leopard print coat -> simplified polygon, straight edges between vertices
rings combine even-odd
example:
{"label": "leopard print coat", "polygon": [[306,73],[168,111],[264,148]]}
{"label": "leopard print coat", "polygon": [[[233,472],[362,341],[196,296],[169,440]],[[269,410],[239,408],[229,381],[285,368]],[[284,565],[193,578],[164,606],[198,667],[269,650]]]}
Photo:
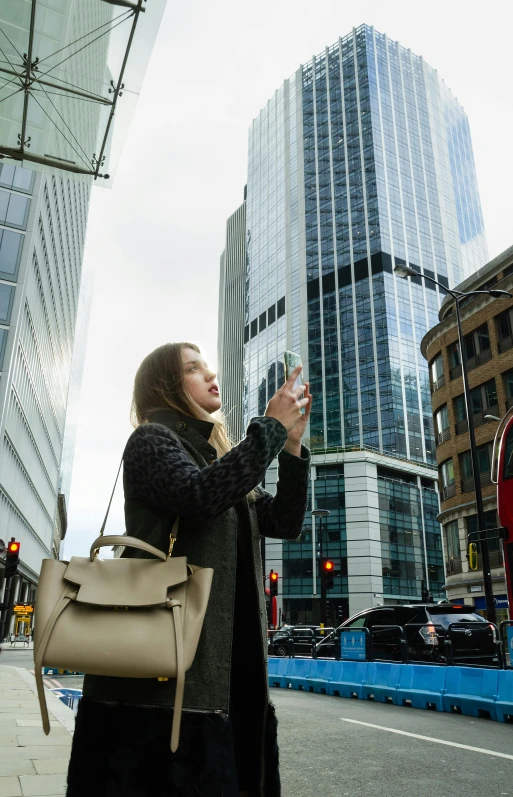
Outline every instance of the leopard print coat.
{"label": "leopard print coat", "polygon": [[[306,507],[309,472],[309,452],[304,447],[299,458],[282,451],[288,437],[285,429],[276,419],[261,417],[253,419],[242,442],[220,459],[208,441],[213,424],[164,410],[153,413],[151,422],[138,427],[128,441],[124,456],[125,517],[128,535],[138,537],[167,552],[171,527],[177,514],[181,519],[173,556],[185,556],[193,564],[214,569],[212,590],[196,657],[186,676],[183,722],[187,722],[187,711],[208,711],[232,718],[238,725],[233,736],[248,742],[236,747],[236,755],[245,756],[244,750],[257,749],[257,758],[246,765],[258,775],[259,790],[250,792],[257,797],[279,797],[277,761],[270,767],[264,752],[273,747],[269,695],[267,680],[267,625],[261,557],[261,536],[292,540],[300,535]],[[167,711],[174,703],[174,682],[85,676],[84,696],[93,700],[145,706],[160,706]],[[269,466],[278,455],[278,480],[275,497],[260,487]],[[147,556],[143,551],[125,549],[124,556]],[[246,498],[254,490],[255,501]]]}

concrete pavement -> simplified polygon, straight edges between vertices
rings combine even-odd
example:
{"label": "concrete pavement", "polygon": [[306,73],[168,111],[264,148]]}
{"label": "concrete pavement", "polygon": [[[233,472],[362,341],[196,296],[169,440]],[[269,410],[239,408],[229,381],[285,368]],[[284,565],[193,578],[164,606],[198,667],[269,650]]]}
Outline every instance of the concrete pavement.
{"label": "concrete pavement", "polygon": [[74,713],[55,696],[47,690],[47,700],[51,721],[51,733],[46,737],[43,732],[34,676],[25,669],[6,665],[0,665],[0,797],[60,797],[66,793],[66,776],[74,727]]}

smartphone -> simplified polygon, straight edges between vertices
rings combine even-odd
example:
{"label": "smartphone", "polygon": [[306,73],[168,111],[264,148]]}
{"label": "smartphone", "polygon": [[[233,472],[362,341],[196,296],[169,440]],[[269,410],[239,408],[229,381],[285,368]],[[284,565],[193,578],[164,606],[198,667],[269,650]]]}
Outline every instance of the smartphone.
{"label": "smartphone", "polygon": [[[297,354],[293,352],[289,351],[285,351],[283,356],[284,360],[285,374],[285,380],[287,380],[296,367],[302,364],[301,357]],[[301,372],[296,380],[294,387],[299,387],[303,385],[302,372]],[[306,408],[303,407],[300,411],[304,414]]]}

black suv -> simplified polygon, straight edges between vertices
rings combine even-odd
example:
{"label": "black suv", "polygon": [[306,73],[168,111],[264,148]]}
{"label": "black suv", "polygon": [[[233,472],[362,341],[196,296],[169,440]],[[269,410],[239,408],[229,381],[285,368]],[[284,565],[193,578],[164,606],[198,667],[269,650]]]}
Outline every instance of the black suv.
{"label": "black suv", "polygon": [[270,655],[279,656],[289,656],[289,648],[291,637],[294,642],[294,655],[311,655],[313,641],[317,642],[324,639],[330,634],[334,632],[335,628],[324,628],[324,634],[321,634],[321,630],[319,626],[309,625],[302,625],[298,626],[285,626],[274,633],[270,642],[268,650]]}
{"label": "black suv", "polygon": [[[399,625],[403,628],[410,661],[438,662],[443,663],[448,661],[448,651],[455,663],[464,663],[498,667],[498,657],[495,642],[495,629],[470,606],[441,603],[385,606],[367,610],[347,620],[325,639],[319,642],[316,647],[317,657],[334,657],[336,634],[342,629],[368,628],[371,636],[374,658],[395,661],[402,661]],[[452,643],[449,652],[444,641],[450,639]]]}

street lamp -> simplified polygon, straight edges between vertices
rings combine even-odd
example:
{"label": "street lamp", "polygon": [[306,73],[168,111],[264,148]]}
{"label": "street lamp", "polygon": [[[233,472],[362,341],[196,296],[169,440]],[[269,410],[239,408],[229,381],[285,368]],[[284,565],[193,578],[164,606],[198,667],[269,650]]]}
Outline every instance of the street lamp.
{"label": "street lamp", "polygon": [[[470,402],[470,391],[468,383],[466,350],[465,352],[461,321],[459,301],[463,298],[479,294],[486,294],[496,298],[513,298],[511,293],[501,290],[479,290],[464,292],[451,290],[433,278],[417,271],[406,265],[395,265],[394,272],[401,277],[420,277],[437,285],[452,296],[455,302],[459,346],[466,412],[467,416],[470,447],[478,525],[480,532],[485,532],[485,520],[479,469],[478,465],[474,423]],[[483,569],[483,577],[487,617],[490,622],[496,623],[496,616],[490,568],[488,541],[485,537],[481,542],[481,550]]]}
{"label": "street lamp", "polygon": [[320,623],[325,626],[326,624],[326,590],[325,577],[323,567],[323,518],[328,517],[331,511],[324,509],[316,509],[311,512],[313,517],[319,517],[320,521],[319,543],[320,555],[320,561],[321,565],[320,570],[321,574],[320,578],[321,584],[321,600],[320,619]]}

